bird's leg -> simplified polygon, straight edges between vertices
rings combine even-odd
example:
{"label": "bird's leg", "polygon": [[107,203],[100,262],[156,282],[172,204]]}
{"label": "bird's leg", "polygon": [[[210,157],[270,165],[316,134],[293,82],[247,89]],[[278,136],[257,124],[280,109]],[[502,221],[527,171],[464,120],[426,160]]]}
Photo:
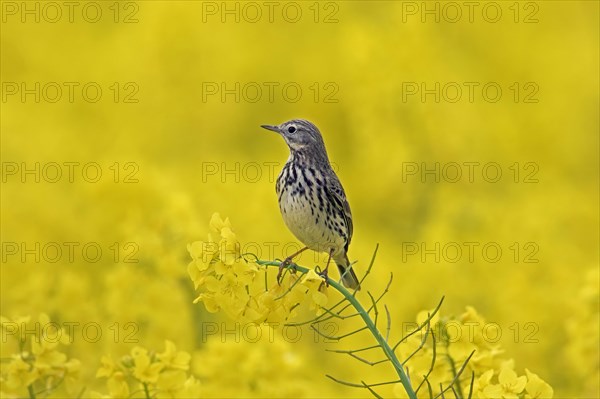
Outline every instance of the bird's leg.
{"label": "bird's leg", "polygon": [[283,271],[283,269],[287,267],[292,264],[292,260],[301,253],[308,249],[308,247],[305,247],[287,257],[281,262],[277,276],[277,280],[278,284],[280,284]]}
{"label": "bird's leg", "polygon": [[329,252],[328,260],[325,269],[319,274],[325,279],[325,283],[327,287],[329,287],[328,278],[328,272],[329,264],[330,264],[334,249],[331,249]]}

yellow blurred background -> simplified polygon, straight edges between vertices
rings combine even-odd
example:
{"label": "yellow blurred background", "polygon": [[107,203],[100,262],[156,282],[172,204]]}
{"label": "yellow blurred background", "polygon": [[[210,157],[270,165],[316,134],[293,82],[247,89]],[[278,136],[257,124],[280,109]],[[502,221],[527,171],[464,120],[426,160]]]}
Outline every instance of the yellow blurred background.
{"label": "yellow blurred background", "polygon": [[[363,273],[378,242],[381,247],[369,285],[373,293],[383,290],[391,271],[395,278],[386,302],[398,328],[446,296],[442,312],[451,316],[471,305],[503,331],[499,342],[521,372],[531,368],[554,387],[555,397],[598,397],[598,293],[599,7],[596,1],[406,2],[396,1],[289,2],[109,1],[60,3],[3,1],[1,33],[1,154],[2,160],[1,229],[2,253],[0,313],[7,318],[44,313],[60,323],[77,323],[67,355],[81,360],[81,384],[95,390],[104,383],[94,377],[102,355],[123,356],[136,345],[162,350],[166,338],[193,355],[193,371],[210,396],[357,397],[369,393],[338,385],[323,376],[328,373],[350,380],[384,380],[378,369],[355,365],[343,357],[323,350],[344,346],[323,343],[307,328],[298,342],[250,342],[221,314],[211,314],[192,302],[196,295],[186,270],[190,258],[185,245],[205,238],[213,211],[230,218],[240,241],[262,259],[282,258],[299,246],[281,221],[274,190],[275,180],[289,153],[282,139],[258,126],[299,118],[311,119],[322,131],[331,160],[345,188],[354,216],[354,235],[349,255]],[[93,343],[83,327],[96,322],[102,335]],[[3,360],[16,349],[9,339],[1,344]],[[312,253],[298,259],[307,267],[318,263]]]}

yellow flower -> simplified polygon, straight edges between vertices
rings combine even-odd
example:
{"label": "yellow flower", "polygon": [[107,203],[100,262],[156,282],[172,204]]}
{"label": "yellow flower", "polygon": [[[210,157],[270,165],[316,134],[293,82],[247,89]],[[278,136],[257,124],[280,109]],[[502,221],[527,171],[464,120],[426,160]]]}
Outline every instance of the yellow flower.
{"label": "yellow flower", "polygon": [[256,300],[258,311],[263,313],[261,321],[277,325],[282,322],[295,316],[298,305],[307,298],[307,288],[298,281],[299,277],[295,274],[290,274],[288,278],[282,280],[280,284],[276,282],[267,290],[258,295]]}
{"label": "yellow flower", "polygon": [[179,370],[169,370],[161,373],[156,384],[156,388],[158,389],[158,398],[178,398],[177,394],[179,390],[183,387],[187,378],[185,371]]}
{"label": "yellow flower", "polygon": [[[164,351],[156,354],[142,347],[134,347],[128,355],[121,357],[119,364],[115,365],[111,358],[106,356],[102,357],[102,366],[96,376],[110,376],[107,382],[109,396],[96,392],[90,392],[94,398],[108,398],[139,397],[136,393],[142,393],[145,397],[147,390],[152,398],[165,398],[200,397],[199,386],[188,374],[191,357],[187,352],[178,351],[174,343],[167,339]],[[128,382],[132,377],[144,386],[137,385],[134,392],[130,394],[130,388]]]}
{"label": "yellow flower", "polygon": [[256,264],[243,261],[238,261],[233,265],[232,272],[237,276],[237,281],[245,285],[250,285],[254,280],[259,270]]}
{"label": "yellow flower", "polygon": [[470,306],[466,306],[466,310],[460,317],[461,322],[465,323],[470,322],[474,323],[475,325],[482,326],[486,324],[486,322],[484,318],[478,313],[474,307]]}
{"label": "yellow flower", "polygon": [[491,385],[486,386],[483,391],[485,395],[490,398],[496,398],[517,399],[519,394],[524,390],[528,379],[524,376],[518,377],[515,371],[508,367],[503,367],[500,372],[498,378],[499,384]]}
{"label": "yellow flower", "polygon": [[264,308],[261,308],[255,300],[250,300],[247,305],[243,312],[238,319],[241,323],[245,324],[250,323],[261,323],[265,321],[267,313]]}
{"label": "yellow flower", "polygon": [[156,397],[160,399],[165,398],[175,398],[179,399],[186,398],[198,398],[202,397],[200,390],[200,383],[193,377],[188,377],[184,371],[168,371],[162,373],[157,384],[158,391]]}
{"label": "yellow flower", "polygon": [[48,342],[44,340],[33,339],[31,342],[32,352],[35,356],[35,363],[34,367],[44,372],[46,372],[53,368],[61,367],[67,361],[67,356],[63,353],[59,352],[56,348],[58,344],[57,342]]}
{"label": "yellow flower", "polygon": [[131,354],[134,361],[134,367],[133,374],[136,379],[143,383],[155,383],[158,379],[159,374],[165,365],[158,362],[152,362],[147,350],[140,347],[136,347],[132,349]]}
{"label": "yellow flower", "polygon": [[118,370],[115,363],[113,359],[109,356],[102,356],[101,361],[101,367],[97,370],[96,374],[96,378],[105,377],[111,377],[114,372]]}
{"label": "yellow flower", "polygon": [[196,241],[187,245],[187,249],[193,260],[202,259],[204,252],[205,254],[204,247],[204,243],[201,241]]}
{"label": "yellow flower", "polygon": [[490,369],[497,367],[497,357],[503,352],[497,344],[489,342],[486,334],[493,334],[490,336],[497,336],[496,332],[491,332],[490,328],[494,328],[494,324],[486,324],[485,320],[479,315],[475,309],[468,306],[466,312],[462,314],[458,320],[454,319],[448,320],[443,323],[443,330],[449,344],[447,349],[448,353],[456,363],[462,364],[473,351],[475,351],[470,359],[468,363],[468,368],[479,375]]}
{"label": "yellow flower", "polygon": [[[424,335],[416,333],[404,341],[398,348],[398,353],[400,358],[405,359],[412,355],[411,359],[407,364],[410,374],[413,379],[412,383],[418,385],[421,381],[423,375],[427,374],[431,366],[432,350],[428,345],[423,346],[420,350],[416,351],[421,345]],[[450,368],[444,363],[440,362],[436,362],[433,372],[428,378],[430,383],[434,386],[438,386],[438,382],[442,382],[447,381],[448,377],[452,378],[450,374]]]}
{"label": "yellow flower", "polygon": [[192,260],[188,265],[188,272],[192,280],[195,284],[197,288],[204,273],[208,270],[218,257],[218,247],[217,243],[197,241],[187,245],[187,248]]}
{"label": "yellow flower", "polygon": [[178,392],[176,397],[179,398],[191,398],[189,399],[201,397],[201,388],[200,383],[197,379],[192,376],[188,377],[183,386]]}
{"label": "yellow flower", "polygon": [[161,373],[156,385],[158,390],[156,398],[198,398],[202,397],[200,390],[200,383],[193,377],[188,377],[184,371],[178,370],[172,370]]}
{"label": "yellow flower", "polygon": [[[8,364],[2,367],[0,374],[0,379],[2,387],[0,396],[15,397],[20,397],[35,383],[34,390],[43,387],[47,391],[54,391],[62,383],[61,394],[69,396],[75,386],[81,364],[79,360],[73,359],[67,360],[67,356],[58,350],[60,343],[69,343],[69,337],[56,323],[52,323],[47,315],[42,313],[38,318],[36,325],[26,325],[32,320],[28,317],[19,318],[14,321],[1,317],[3,331],[5,327],[11,335],[15,335],[20,341],[20,351],[10,356]],[[23,350],[30,345],[31,351]],[[7,323],[15,323],[11,325]]]}
{"label": "yellow flower", "polygon": [[190,278],[193,282],[194,284],[194,288],[197,289],[200,285],[202,283],[202,279],[203,275],[197,265],[195,261],[191,261],[188,265],[187,271]]}
{"label": "yellow flower", "polygon": [[240,250],[240,245],[235,235],[230,227],[224,227],[221,231],[222,238],[219,243],[220,258],[224,264],[231,265],[239,259],[241,255]]}
{"label": "yellow flower", "polygon": [[247,323],[278,322],[284,321],[295,314],[295,309],[302,301],[318,312],[328,303],[327,291],[323,278],[313,270],[298,281],[298,277],[294,274],[268,289],[263,283],[263,278],[258,278],[259,274],[266,277],[266,268],[260,268],[255,262],[249,262],[242,258],[239,243],[228,219],[223,220],[217,213],[211,217],[210,227],[211,233],[208,244],[215,244],[214,236],[219,243],[218,250],[210,249],[210,263],[199,263],[199,258],[206,258],[206,243],[196,242],[187,246],[193,260],[188,267],[188,272],[195,286],[200,292],[193,303],[202,302],[210,313],[222,310],[231,318]]}
{"label": "yellow flower", "polygon": [[486,398],[486,397],[483,391],[486,387],[490,385],[491,380],[494,374],[494,370],[490,369],[482,374],[482,375],[475,379],[473,387],[474,397]]}
{"label": "yellow flower", "polygon": [[229,219],[227,218],[223,221],[219,213],[213,213],[209,225],[212,231],[218,234],[221,234],[221,230],[226,227],[231,228],[231,225]]}
{"label": "yellow flower", "polygon": [[129,387],[126,381],[125,376],[122,372],[116,372],[108,379],[107,384],[108,391],[111,398],[126,398],[130,397],[130,392]]}
{"label": "yellow flower", "polygon": [[304,287],[308,288],[307,295],[308,300],[309,298],[309,308],[312,310],[316,310],[318,314],[321,312],[321,308],[327,305],[328,299],[326,287],[324,280],[324,278],[311,269],[304,277],[301,283]]}
{"label": "yellow flower", "polygon": [[241,259],[239,243],[227,218],[224,222],[218,214],[214,214],[210,223],[211,232],[219,236],[219,245],[208,245],[210,262],[205,261],[207,250],[207,244],[216,244],[211,236],[208,243],[196,242],[187,246],[193,260],[188,266],[188,273],[196,288],[202,291],[194,301],[194,303],[202,301],[209,312],[223,310],[232,318],[253,322],[262,322],[265,318],[266,312],[255,299],[249,287],[254,283],[257,274],[260,270],[255,263],[249,263]]}
{"label": "yellow flower", "polygon": [[215,297],[214,293],[203,293],[198,296],[193,302],[194,303],[203,302],[205,307],[207,311],[211,313],[215,313],[219,311],[220,307],[215,298]]}
{"label": "yellow flower", "polygon": [[19,354],[14,354],[13,358],[6,368],[6,375],[3,371],[4,382],[9,389],[15,391],[28,386],[40,377],[40,373],[38,369],[32,369],[30,364],[24,361]]}
{"label": "yellow flower", "polygon": [[540,378],[537,374],[532,373],[527,369],[525,369],[527,377],[527,381],[526,388],[527,393],[525,396],[526,399],[545,399],[553,397],[553,390],[551,386]]}
{"label": "yellow flower", "polygon": [[191,357],[189,353],[182,351],[177,351],[175,346],[173,342],[166,340],[165,343],[165,351],[156,355],[159,362],[163,363],[165,368],[169,368],[181,370],[188,370]]}
{"label": "yellow flower", "polygon": [[[222,340],[215,337],[209,339],[203,347],[193,355],[192,368],[202,382],[202,392],[194,397],[239,398],[285,398],[332,397],[332,392],[323,392],[323,388],[316,386],[311,378],[312,374],[306,351],[298,351],[296,347],[283,333],[265,324],[252,327],[247,336],[251,340]],[[183,394],[177,397],[190,397]],[[199,389],[199,383],[193,384]]]}
{"label": "yellow flower", "polygon": [[[456,362],[460,364],[464,362],[474,349],[475,351],[475,355],[480,355],[477,345],[474,342],[472,331],[469,326],[467,326],[456,320],[449,320],[444,326],[449,342],[448,353],[454,360]],[[475,359],[473,357],[469,363],[472,365],[472,363]]]}
{"label": "yellow flower", "polygon": [[238,284],[237,285],[224,283],[220,291],[215,293],[215,300],[219,305],[231,318],[236,319],[243,314],[244,309],[245,309],[249,299],[249,295],[245,286]]}
{"label": "yellow flower", "polygon": [[270,323],[280,323],[286,320],[288,313],[285,307],[286,303],[284,298],[278,298],[286,292],[285,284],[280,285],[276,283],[268,290],[264,292],[257,297],[256,303],[257,313],[261,314],[263,321]]}

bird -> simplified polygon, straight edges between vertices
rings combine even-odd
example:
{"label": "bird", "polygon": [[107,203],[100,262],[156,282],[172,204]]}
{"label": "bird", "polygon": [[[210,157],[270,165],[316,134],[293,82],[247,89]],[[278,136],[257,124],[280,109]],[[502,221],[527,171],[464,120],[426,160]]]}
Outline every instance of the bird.
{"label": "bird", "polygon": [[278,125],[261,125],[262,128],[275,132],[282,136],[289,148],[290,154],[276,181],[276,190],[281,214],[287,227],[305,247],[289,256],[281,263],[278,282],[284,267],[290,265],[296,256],[308,249],[318,252],[326,252],[328,256],[327,265],[321,274],[327,283],[329,265],[332,259],[339,269],[342,284],[348,289],[359,290],[360,284],[348,258],[348,250],[353,234],[353,224],[351,210],[344,190],[330,163],[322,136],[318,128],[312,123],[303,119],[293,119]]}

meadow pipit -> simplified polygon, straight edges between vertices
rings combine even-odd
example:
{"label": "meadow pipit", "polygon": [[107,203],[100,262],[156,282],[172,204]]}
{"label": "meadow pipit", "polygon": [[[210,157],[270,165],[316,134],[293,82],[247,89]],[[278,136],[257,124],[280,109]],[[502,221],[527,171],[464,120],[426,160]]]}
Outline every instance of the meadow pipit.
{"label": "meadow pipit", "polygon": [[299,119],[289,121],[277,126],[269,125],[262,125],[263,128],[279,133],[284,139],[290,150],[290,156],[277,179],[276,188],[281,213],[288,228],[305,247],[285,259],[282,266],[291,264],[293,258],[307,249],[328,253],[328,261],[322,275],[327,278],[327,272],[331,258],[337,264],[343,285],[352,289],[360,289],[358,280],[348,260],[347,253],[353,231],[352,215],[345,193],[339,180],[330,164],[321,134],[317,127],[309,121]]}

